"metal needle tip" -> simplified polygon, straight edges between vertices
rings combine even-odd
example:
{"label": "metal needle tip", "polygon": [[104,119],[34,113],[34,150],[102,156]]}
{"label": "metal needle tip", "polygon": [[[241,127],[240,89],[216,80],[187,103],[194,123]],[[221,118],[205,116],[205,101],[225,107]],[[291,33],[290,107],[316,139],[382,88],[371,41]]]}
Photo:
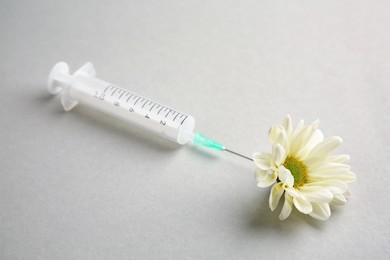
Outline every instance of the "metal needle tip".
{"label": "metal needle tip", "polygon": [[223,149],[223,150],[233,154],[239,156],[248,160],[253,161],[253,159],[249,157],[243,155],[233,151],[226,148]]}

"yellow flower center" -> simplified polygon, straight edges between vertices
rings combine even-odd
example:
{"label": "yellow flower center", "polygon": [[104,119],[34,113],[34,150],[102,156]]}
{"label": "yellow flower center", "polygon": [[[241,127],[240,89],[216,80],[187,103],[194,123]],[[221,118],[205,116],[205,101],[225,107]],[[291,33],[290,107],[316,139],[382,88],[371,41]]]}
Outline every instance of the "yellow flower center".
{"label": "yellow flower center", "polygon": [[296,188],[302,186],[306,181],[307,177],[307,173],[308,171],[306,165],[301,161],[294,157],[292,157],[288,156],[283,164],[283,166],[289,170],[294,178],[294,187]]}

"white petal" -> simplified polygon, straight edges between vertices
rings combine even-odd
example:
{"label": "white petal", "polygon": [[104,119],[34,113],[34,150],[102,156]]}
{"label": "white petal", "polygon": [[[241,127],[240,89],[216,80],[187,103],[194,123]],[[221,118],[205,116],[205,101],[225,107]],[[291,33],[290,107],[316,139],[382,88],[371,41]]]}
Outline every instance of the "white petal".
{"label": "white petal", "polygon": [[316,145],[323,141],[323,133],[318,129],[315,130],[313,129],[314,130],[308,138],[306,143],[301,145],[304,147],[300,147],[299,151],[297,151],[296,156],[302,160],[305,160],[312,150]]}
{"label": "white petal", "polygon": [[256,171],[256,173],[255,177],[256,181],[260,181],[264,179],[269,175],[267,171],[266,170],[262,170],[258,168]]}
{"label": "white petal", "polygon": [[296,134],[293,138],[291,144],[291,152],[294,153],[298,152],[302,147],[305,147],[305,145],[308,141],[308,140],[311,135],[312,131],[312,127],[310,126],[304,126],[301,131]]}
{"label": "white petal", "polygon": [[287,132],[285,128],[279,125],[275,126],[273,126],[269,131],[269,138],[273,146],[273,150],[277,144],[283,145],[282,146],[285,150],[287,153],[288,147],[288,136]]}
{"label": "white petal", "polygon": [[348,174],[344,174],[337,176],[337,180],[347,183],[350,183],[355,181],[356,179],[356,175],[354,173],[350,172],[346,173]]}
{"label": "white petal", "polygon": [[326,220],[330,217],[331,213],[330,208],[328,203],[319,204],[317,203],[313,203],[312,206],[313,209],[311,213],[309,213],[310,216],[316,219],[321,220]]}
{"label": "white petal", "polygon": [[325,163],[321,165],[315,168],[316,169],[308,168],[308,169],[310,173],[310,177],[317,178],[315,177],[335,178],[337,179],[337,177],[343,174],[347,174],[351,168],[349,165],[340,163]]}
{"label": "white petal", "polygon": [[344,195],[338,194],[339,195],[335,195],[334,198],[331,203],[333,205],[344,205],[347,201]]}
{"label": "white petal", "polygon": [[282,220],[286,219],[290,214],[292,210],[292,204],[293,204],[291,196],[285,194],[285,199],[283,207],[279,216],[279,219]]}
{"label": "white petal", "polygon": [[282,183],[277,183],[272,187],[269,199],[269,205],[272,211],[274,211],[275,210],[284,191]]}
{"label": "white petal", "polygon": [[283,125],[286,130],[288,136],[290,136],[292,133],[292,121],[290,115],[286,115],[286,117],[285,117]]}
{"label": "white petal", "polygon": [[307,146],[311,149],[324,140],[324,136],[321,130],[317,129],[312,133],[310,141],[307,144]]}
{"label": "white petal", "polygon": [[281,132],[285,131],[285,130],[282,126],[278,125],[274,126],[272,126],[269,131],[269,138],[272,144],[274,144],[276,141],[278,137]]}
{"label": "white petal", "polygon": [[303,186],[299,188],[300,192],[305,199],[311,202],[320,203],[329,203],[333,198],[333,194],[328,190],[322,187],[318,186]]}
{"label": "white petal", "polygon": [[286,193],[293,197],[298,196],[300,196],[300,194],[297,190],[296,188],[292,187],[284,187]]}
{"label": "white petal", "polygon": [[304,126],[304,121],[302,120],[301,119],[298,123],[297,127],[295,129],[292,133],[289,139],[290,141],[290,150],[292,145],[293,146],[294,141],[295,143],[296,138],[300,133],[303,130]]}
{"label": "white petal", "polygon": [[315,187],[322,187],[326,189],[332,193],[333,194],[344,194],[348,189],[348,185],[345,183],[338,180],[332,179],[334,180],[329,180],[317,181],[310,183],[309,183],[304,186],[308,188]]}
{"label": "white petal", "polygon": [[327,162],[327,160],[320,164],[315,168],[311,168],[309,169],[318,172],[330,172],[337,171],[335,172],[345,171],[349,171],[351,167],[350,165],[343,163],[331,162]]}
{"label": "white petal", "polygon": [[339,194],[344,194],[348,189],[348,185],[346,183],[336,180],[334,180],[329,182],[329,186],[327,186],[327,189],[332,193],[336,195]]}
{"label": "white petal", "polygon": [[259,168],[263,170],[267,170],[269,169],[274,165],[272,155],[268,153],[256,153],[253,155],[253,159],[255,163]]}
{"label": "white petal", "polygon": [[339,154],[341,155],[337,155],[329,156],[327,159],[327,161],[332,162],[341,163],[345,163],[349,161],[350,160],[350,156],[346,154]]}
{"label": "white petal", "polygon": [[295,157],[300,160],[303,161],[307,158],[308,154],[312,151],[305,146],[303,147],[302,147],[297,151],[295,153]]}
{"label": "white petal", "polygon": [[281,182],[285,184],[289,187],[293,187],[294,183],[294,179],[290,171],[291,170],[289,170],[283,166],[282,166],[280,167],[279,168],[279,178]]}
{"label": "white petal", "polygon": [[294,130],[293,135],[296,136],[302,129],[304,125],[304,121],[302,120],[300,120],[297,125],[296,129]]}
{"label": "white petal", "polygon": [[310,154],[311,151],[310,150],[309,155],[306,155],[306,157],[304,160],[305,165],[306,165],[309,170],[309,171],[313,171],[319,167],[324,164],[326,164],[327,160],[324,160],[322,157],[321,159],[317,158],[307,158]]}
{"label": "white petal", "polygon": [[339,181],[345,183],[350,183],[355,181],[356,180],[356,176],[355,174],[351,172],[348,172],[343,174],[332,176],[310,176],[309,180],[313,182],[331,181],[336,180],[334,181]]}
{"label": "white petal", "polygon": [[282,164],[285,160],[287,155],[285,149],[281,146],[283,145],[278,144],[274,147],[273,151],[273,155],[275,163],[278,166]]}
{"label": "white petal", "polygon": [[275,182],[277,177],[275,173],[271,174],[267,174],[267,176],[263,179],[258,179],[257,182],[257,186],[260,187],[267,187],[271,185]]}
{"label": "white petal", "polygon": [[339,146],[341,145],[342,141],[341,137],[335,136],[334,137],[330,137],[326,139],[320,143],[316,145],[308,156],[308,158],[325,158],[334,150]]}
{"label": "white petal", "polygon": [[321,120],[317,119],[314,121],[313,122],[311,125],[315,131],[318,127],[320,122],[320,121]]}
{"label": "white petal", "polygon": [[289,149],[289,144],[287,134],[285,130],[281,132],[280,132],[277,137],[275,144],[280,144],[285,150],[287,154]]}
{"label": "white petal", "polygon": [[310,202],[300,197],[293,197],[293,202],[296,208],[301,212],[305,214],[307,214],[311,212],[312,210],[312,206]]}

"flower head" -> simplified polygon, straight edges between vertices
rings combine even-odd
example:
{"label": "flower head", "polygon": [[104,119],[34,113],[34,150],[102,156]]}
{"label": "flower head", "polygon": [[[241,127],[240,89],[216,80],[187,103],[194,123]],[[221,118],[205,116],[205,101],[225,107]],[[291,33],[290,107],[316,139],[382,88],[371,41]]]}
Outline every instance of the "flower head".
{"label": "flower head", "polygon": [[307,214],[314,218],[321,220],[325,220],[329,218],[331,213],[329,204],[345,204],[348,191],[348,187],[347,183],[353,182],[356,178],[355,174],[350,171],[350,167],[347,163],[349,159],[349,155],[330,155],[342,142],[342,138],[335,136],[324,139],[322,132],[318,129],[319,121],[317,120],[309,125],[305,125],[302,119],[293,131],[291,117],[287,115],[282,125],[272,126],[269,132],[269,137],[272,144],[272,153],[255,153],[253,156],[254,161],[258,168],[256,174],[256,179],[259,187],[267,187],[273,185],[271,191],[269,199],[269,205],[272,211],[275,210],[284,194],[284,204],[279,217],[282,221],[289,216],[294,206],[302,213]]}

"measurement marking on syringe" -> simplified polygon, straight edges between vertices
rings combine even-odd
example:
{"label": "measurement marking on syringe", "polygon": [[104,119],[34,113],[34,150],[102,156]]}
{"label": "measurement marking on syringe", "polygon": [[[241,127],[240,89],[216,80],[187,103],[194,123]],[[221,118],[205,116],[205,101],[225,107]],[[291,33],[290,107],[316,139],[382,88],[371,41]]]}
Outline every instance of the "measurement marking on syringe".
{"label": "measurement marking on syringe", "polygon": [[134,104],[135,106],[136,104],[141,98],[142,97],[140,97],[139,97]]}
{"label": "measurement marking on syringe", "polygon": [[168,115],[170,115],[168,114],[174,110],[169,109],[171,110],[166,114],[165,118],[167,118]]}
{"label": "measurement marking on syringe", "polygon": [[158,115],[164,107],[162,105],[162,107],[157,114]]}
{"label": "measurement marking on syringe", "polygon": [[111,94],[112,97],[114,94],[118,89],[116,87],[115,89]]}
{"label": "measurement marking on syringe", "polygon": [[173,121],[175,121],[175,120],[179,114],[178,112],[177,114],[174,118]]}
{"label": "measurement marking on syringe", "polygon": [[135,94],[132,94],[127,98],[126,103],[127,103],[131,97],[132,96]]}
{"label": "measurement marking on syringe", "polygon": [[156,104],[155,102],[154,104],[150,109],[149,111],[151,111]]}
{"label": "measurement marking on syringe", "polygon": [[181,126],[184,122],[188,117],[187,115],[181,123]]}
{"label": "measurement marking on syringe", "polygon": [[142,107],[142,108],[147,104],[147,100],[146,100]]}
{"label": "measurement marking on syringe", "polygon": [[104,94],[106,92],[111,85],[108,85],[103,92]]}
{"label": "measurement marking on syringe", "polygon": [[124,94],[127,92],[122,92],[122,93],[119,97],[120,100],[123,95]]}

